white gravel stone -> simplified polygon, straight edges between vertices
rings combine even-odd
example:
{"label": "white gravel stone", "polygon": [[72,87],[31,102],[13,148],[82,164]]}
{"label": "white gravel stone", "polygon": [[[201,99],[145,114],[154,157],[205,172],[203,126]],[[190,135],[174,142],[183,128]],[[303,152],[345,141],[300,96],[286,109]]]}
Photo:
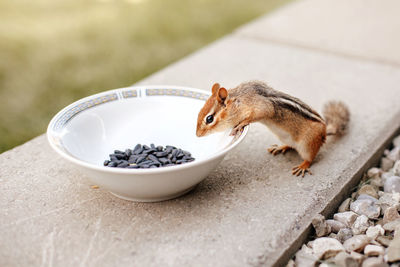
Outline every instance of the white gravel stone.
{"label": "white gravel stone", "polygon": [[393,206],[386,209],[384,213],[383,220],[383,224],[385,224],[389,222],[394,221],[398,219],[400,219],[400,214],[399,214],[397,205],[395,206]]}
{"label": "white gravel stone", "polygon": [[400,230],[400,219],[384,224],[383,227],[384,230],[390,232],[395,231],[398,227]]}
{"label": "white gravel stone", "polygon": [[342,212],[334,214],[334,220],[336,220],[345,224],[347,228],[348,227],[351,227],[354,222],[358,216],[357,214],[352,211],[348,211],[346,212]]}
{"label": "white gravel stone", "polygon": [[338,209],[338,213],[340,213],[345,212],[350,210],[350,208],[351,198],[348,198],[344,200],[341,204]]}
{"label": "white gravel stone", "polygon": [[378,236],[384,235],[385,231],[382,227],[382,226],[378,224],[379,225],[373,226],[371,226],[367,229],[366,234],[371,240],[375,240]]}
{"label": "white gravel stone", "polygon": [[379,200],[378,199],[367,194],[359,194],[359,197],[358,195],[357,200],[368,200],[374,203],[375,203]]}
{"label": "white gravel stone", "polygon": [[387,179],[393,176],[394,175],[392,171],[387,171],[389,172],[384,172],[381,176],[382,182],[385,183]]}
{"label": "white gravel stone", "polygon": [[381,169],[385,172],[386,172],[392,168],[394,164],[394,161],[391,160],[386,157],[383,157],[381,160]]}
{"label": "white gravel stone", "polygon": [[364,254],[367,256],[378,256],[382,255],[383,256],[385,251],[383,247],[381,246],[368,244],[364,249]]}
{"label": "white gravel stone", "polygon": [[345,228],[346,228],[346,225],[343,223],[339,221],[331,219],[327,220],[326,219],[326,223],[331,227],[331,231],[335,233],[338,233],[340,229]]}
{"label": "white gravel stone", "polygon": [[400,193],[400,177],[398,176],[392,176],[388,178],[387,178],[385,182],[384,183],[384,192],[395,193]]}
{"label": "white gravel stone", "polygon": [[303,243],[301,250],[304,250],[302,251],[308,254],[313,254],[313,249],[304,244]]}
{"label": "white gravel stone", "polygon": [[335,256],[340,252],[345,250],[344,247],[337,239],[325,237],[321,237],[314,240],[313,249],[313,254],[319,258],[320,259],[327,259]]}
{"label": "white gravel stone", "polygon": [[359,252],[363,250],[365,246],[369,243],[370,239],[365,235],[356,235],[351,238],[347,240],[343,243],[344,248],[348,251],[354,251]]}
{"label": "white gravel stone", "polygon": [[343,252],[341,252],[337,254],[334,259],[334,264],[335,262],[336,266],[350,267],[358,267],[359,265],[359,264],[356,259],[354,259],[349,253]]}
{"label": "white gravel stone", "polygon": [[330,238],[334,238],[337,239],[337,234],[333,233],[331,233],[327,236]]}
{"label": "white gravel stone", "polygon": [[371,168],[370,168],[367,173],[368,178],[377,178],[381,176],[382,172],[379,168],[375,167]]}
{"label": "white gravel stone", "polygon": [[296,267],[306,267],[315,266],[318,260],[318,258],[313,254],[312,249],[308,248],[307,246],[303,245],[301,249],[295,254],[295,263]]}
{"label": "white gravel stone", "polygon": [[389,265],[383,261],[382,257],[372,257],[365,259],[362,264],[361,267],[388,267]]}
{"label": "white gravel stone", "polygon": [[317,237],[320,237],[328,235],[331,231],[331,226],[326,223],[325,218],[323,215],[319,214],[312,219],[312,224],[315,230]]}
{"label": "white gravel stone", "polygon": [[368,196],[369,198],[366,197],[367,195],[360,195],[360,197],[350,205],[350,210],[360,215],[365,215],[369,218],[373,219],[377,219],[379,217],[380,213],[381,210],[379,206],[375,205],[375,201],[370,199],[371,198],[373,197],[369,196]]}
{"label": "white gravel stone", "polygon": [[368,228],[369,227],[370,227],[372,223],[370,222],[368,217],[364,215],[361,215],[356,219],[351,228],[354,235],[364,234]]}
{"label": "white gravel stone", "polygon": [[387,158],[395,162],[399,160],[400,160],[400,147],[394,147],[389,153],[387,156]]}
{"label": "white gravel stone", "polygon": [[373,186],[368,184],[367,185],[363,185],[358,191],[358,194],[361,195],[365,194],[377,199],[379,197],[377,192]]}
{"label": "white gravel stone", "polygon": [[295,263],[293,259],[292,259],[290,260],[289,260],[286,266],[287,267],[296,267]]}
{"label": "white gravel stone", "polygon": [[383,215],[387,208],[400,205],[400,193],[388,193],[382,192],[380,197],[376,204],[380,207],[381,207],[381,214]]}
{"label": "white gravel stone", "polygon": [[349,228],[342,228],[342,230],[341,228],[337,234],[336,238],[342,243],[346,242],[345,241],[353,236],[352,230]]}
{"label": "white gravel stone", "polygon": [[393,239],[390,244],[387,251],[387,258],[389,262],[391,262],[400,261],[400,228],[399,228],[395,230],[395,234]]}
{"label": "white gravel stone", "polygon": [[378,189],[382,187],[383,187],[383,182],[381,177],[375,177],[377,178],[372,178],[370,179],[370,183],[374,188]]}
{"label": "white gravel stone", "polygon": [[350,252],[351,257],[357,261],[359,263],[361,263],[365,258],[365,256],[363,254],[353,251]]}

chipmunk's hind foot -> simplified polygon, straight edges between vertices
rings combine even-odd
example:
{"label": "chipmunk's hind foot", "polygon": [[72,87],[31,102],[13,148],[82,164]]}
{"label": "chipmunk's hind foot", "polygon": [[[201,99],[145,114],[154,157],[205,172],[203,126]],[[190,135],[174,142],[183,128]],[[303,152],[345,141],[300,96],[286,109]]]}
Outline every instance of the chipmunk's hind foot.
{"label": "chipmunk's hind foot", "polygon": [[292,149],[291,147],[286,145],[280,146],[279,146],[275,144],[276,145],[272,145],[269,149],[268,147],[268,152],[269,152],[273,155],[275,156],[276,155],[280,153],[285,154],[287,151]]}
{"label": "chipmunk's hind foot", "polygon": [[303,178],[307,172],[311,175],[312,175],[312,173],[309,168],[311,164],[311,162],[305,160],[299,165],[292,168],[292,174],[297,176],[301,175]]}

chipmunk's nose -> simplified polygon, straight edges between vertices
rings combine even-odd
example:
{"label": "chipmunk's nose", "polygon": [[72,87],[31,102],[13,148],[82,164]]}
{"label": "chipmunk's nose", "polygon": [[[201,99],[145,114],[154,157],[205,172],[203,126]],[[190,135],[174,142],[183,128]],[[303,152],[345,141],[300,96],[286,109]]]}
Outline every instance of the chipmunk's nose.
{"label": "chipmunk's nose", "polygon": [[200,131],[202,130],[198,128],[196,130],[196,136],[198,137],[202,137],[204,135],[204,131]]}

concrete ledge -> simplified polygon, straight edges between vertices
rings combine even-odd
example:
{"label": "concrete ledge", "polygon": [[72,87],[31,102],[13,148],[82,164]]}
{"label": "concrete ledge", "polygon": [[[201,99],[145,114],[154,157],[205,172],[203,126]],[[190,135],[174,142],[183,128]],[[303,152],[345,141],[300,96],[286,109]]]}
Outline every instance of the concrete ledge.
{"label": "concrete ledge", "polygon": [[245,80],[256,79],[267,81],[274,87],[299,97],[319,110],[324,102],[330,99],[344,100],[350,107],[352,114],[349,132],[341,139],[330,139],[321,151],[312,167],[314,175],[301,179],[290,174],[290,168],[302,161],[294,151],[276,158],[267,153],[266,147],[279,141],[262,125],[254,124],[242,144],[222,162],[218,168],[192,192],[178,199],[159,203],[134,203],[118,199],[101,189],[93,189],[85,177],[51,150],[43,135],[21,146],[0,155],[0,237],[0,266],[28,265],[85,266],[243,266],[248,265],[263,266],[282,265],[291,255],[307,233],[312,218],[319,212],[329,213],[356,181],[363,170],[374,161],[374,156],[400,125],[400,89],[400,69],[393,66],[357,60],[316,51],[267,42],[263,40],[231,35],[174,64],[142,81],[141,84],[175,84],[209,89],[212,83],[217,81],[230,88]]}
{"label": "concrete ledge", "polygon": [[[393,134],[400,127],[400,111],[395,103],[400,96],[396,83],[400,77],[399,68],[363,61],[357,61],[340,56],[257,40],[233,36],[224,39],[199,52],[144,80],[140,84],[181,84],[208,88],[215,80],[230,87],[244,80],[253,79],[268,80],[271,85],[301,98],[319,109],[326,100],[339,99],[349,104],[352,112],[352,120],[349,133],[343,139],[332,140],[321,150],[319,166],[318,174],[308,178],[310,183],[306,186],[304,181],[290,181],[294,184],[285,184],[290,177],[286,171],[300,159],[296,155],[283,165],[279,160],[269,157],[265,151],[259,151],[259,144],[268,145],[278,142],[265,128],[259,125],[252,127],[246,141],[238,148],[240,157],[239,162],[243,162],[241,170],[249,163],[254,167],[253,171],[249,170],[244,176],[257,177],[268,177],[265,181],[264,193],[257,191],[257,195],[266,200],[264,207],[271,210],[271,205],[280,205],[277,210],[272,209],[272,214],[266,215],[269,221],[268,226],[281,225],[279,229],[273,229],[275,240],[281,240],[271,249],[266,250],[256,259],[257,265],[282,265],[306,238],[312,217],[318,213],[329,214],[357,183],[363,171],[373,164]],[[204,77],[192,74],[189,70],[195,69],[199,73],[205,73]],[[291,227],[285,227],[286,220],[292,221]],[[286,217],[287,213],[296,215],[298,211],[298,217]],[[388,87],[387,80],[392,78],[393,84]],[[210,59],[215,59],[210,72]],[[296,198],[298,194],[304,194],[303,198]],[[278,191],[278,196],[273,194],[274,189]],[[286,206],[291,206],[292,210],[286,210]],[[273,203],[274,199],[283,201]],[[255,154],[248,154],[248,149]],[[272,196],[267,201],[266,195]],[[287,198],[293,198],[291,203]]]}
{"label": "concrete ledge", "polygon": [[399,16],[400,2],[396,0],[386,0],[382,1],[368,0],[302,0],[286,6],[270,16],[265,16],[243,27],[236,32],[240,35],[250,38],[258,38],[275,42],[283,43],[336,53],[352,57],[367,59],[391,64],[400,65],[400,39],[399,35],[400,29],[400,21]]}

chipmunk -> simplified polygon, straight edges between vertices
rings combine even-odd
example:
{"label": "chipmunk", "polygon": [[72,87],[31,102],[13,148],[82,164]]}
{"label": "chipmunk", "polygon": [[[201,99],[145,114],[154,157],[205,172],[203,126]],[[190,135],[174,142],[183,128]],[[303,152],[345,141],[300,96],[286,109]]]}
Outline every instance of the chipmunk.
{"label": "chipmunk", "polygon": [[324,144],[327,135],[341,135],[346,130],[350,115],[349,110],[345,104],[339,101],[333,101],[326,103],[323,109],[324,120],[317,112],[299,99],[274,89],[261,81],[250,81],[228,90],[216,83],[212,87],[212,94],[201,109],[198,115],[196,134],[199,138],[217,131],[223,131],[229,128],[233,128],[230,134],[235,135],[250,123],[260,122],[265,125],[283,142],[282,146],[274,145],[267,150],[274,155],[285,152],[291,149],[295,149],[303,159],[302,163],[292,169],[292,174],[303,177],[307,172],[312,175],[309,168],[320,148]]}

